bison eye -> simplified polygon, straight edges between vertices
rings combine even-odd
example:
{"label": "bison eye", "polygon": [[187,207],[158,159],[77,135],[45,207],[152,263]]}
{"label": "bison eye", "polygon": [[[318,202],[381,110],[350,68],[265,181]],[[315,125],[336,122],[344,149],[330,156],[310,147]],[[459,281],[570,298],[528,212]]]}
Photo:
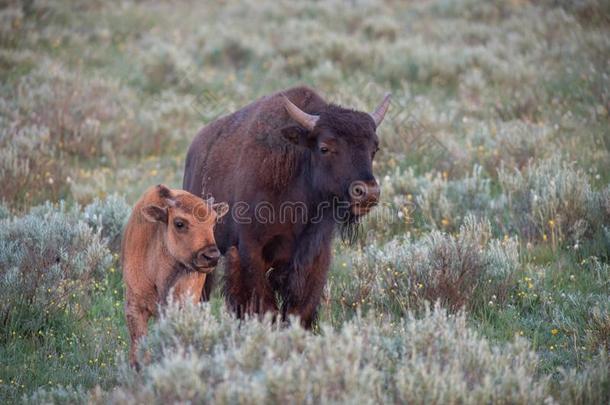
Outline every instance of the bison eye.
{"label": "bison eye", "polygon": [[320,148],[320,152],[323,154],[325,154],[329,152],[329,148],[325,146],[321,146]]}

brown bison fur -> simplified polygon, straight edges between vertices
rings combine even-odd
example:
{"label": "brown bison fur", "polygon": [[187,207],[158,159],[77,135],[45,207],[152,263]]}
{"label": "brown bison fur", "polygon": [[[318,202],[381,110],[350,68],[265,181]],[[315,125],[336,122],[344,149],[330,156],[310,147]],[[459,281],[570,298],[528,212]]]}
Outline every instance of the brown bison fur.
{"label": "brown bison fur", "polygon": [[181,301],[188,299],[199,303],[207,272],[211,272],[216,264],[220,255],[216,246],[213,230],[216,221],[229,210],[225,203],[216,204],[181,190],[172,190],[163,185],[149,188],[135,205],[124,232],[121,256],[124,280],[126,288],[126,318],[131,340],[130,361],[132,365],[136,365],[136,346],[139,339],[147,333],[147,323],[150,317],[157,315],[159,305],[167,301],[171,289],[174,300]]}
{"label": "brown bison fur", "polygon": [[[372,161],[378,148],[378,138],[375,131],[389,105],[389,94],[372,114],[348,109],[329,103],[309,87],[295,87],[260,99],[231,114],[214,121],[202,129],[193,141],[187,154],[183,188],[199,196],[210,193],[232,206],[232,215],[225,217],[214,231],[221,254],[226,255],[225,293],[228,304],[241,316],[246,313],[279,312],[283,318],[290,314],[299,315],[304,326],[311,327],[324,288],[331,259],[331,244],[335,230],[352,230],[357,220],[378,202],[379,188],[372,171]],[[283,220],[277,216],[289,203],[306,208],[306,217]],[[270,220],[261,220],[256,214],[262,203],[274,217]],[[207,278],[205,288],[206,298],[212,286],[212,277]],[[354,194],[350,190],[355,183],[361,184],[360,191]]]}

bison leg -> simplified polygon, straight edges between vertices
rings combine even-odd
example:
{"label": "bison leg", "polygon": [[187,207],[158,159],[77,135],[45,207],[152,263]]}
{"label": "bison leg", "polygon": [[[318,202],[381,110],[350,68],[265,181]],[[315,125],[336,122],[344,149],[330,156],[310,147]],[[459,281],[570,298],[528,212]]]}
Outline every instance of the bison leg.
{"label": "bison leg", "polygon": [[317,256],[309,267],[300,269],[292,269],[288,274],[288,282],[280,290],[283,300],[282,310],[283,318],[286,319],[288,315],[294,315],[299,316],[302,326],[310,330],[317,315],[317,311],[323,292],[327,276],[330,263],[330,249],[326,249],[321,254]]}
{"label": "bison leg", "polygon": [[266,278],[266,265],[263,259],[254,255],[249,255],[247,251],[233,247],[226,252],[225,293],[229,307],[233,309],[239,318],[243,318],[247,314],[262,314],[266,312],[277,313],[277,305],[274,294]]}
{"label": "bison leg", "polygon": [[151,313],[146,309],[129,303],[129,300],[126,307],[126,315],[127,325],[130,336],[130,345],[129,358],[131,366],[135,368],[139,368],[136,355],[137,347],[139,341],[141,337],[147,334],[148,321],[151,315]]}
{"label": "bison leg", "polygon": [[247,289],[242,276],[239,255],[236,247],[232,247],[225,253],[225,283],[224,281],[225,295],[228,305],[241,319],[242,315],[239,311],[247,301],[248,297],[246,293]]}

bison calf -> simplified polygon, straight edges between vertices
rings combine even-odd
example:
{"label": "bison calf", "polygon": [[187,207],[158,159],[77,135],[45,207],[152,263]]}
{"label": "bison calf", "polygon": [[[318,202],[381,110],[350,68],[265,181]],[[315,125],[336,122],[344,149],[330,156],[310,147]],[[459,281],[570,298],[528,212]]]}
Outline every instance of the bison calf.
{"label": "bison calf", "polygon": [[171,190],[162,184],[148,189],[136,204],[124,232],[121,256],[124,280],[126,287],[126,299],[125,312],[131,340],[130,361],[133,366],[137,365],[135,353],[138,339],[147,333],[147,324],[149,317],[157,315],[159,305],[167,300],[171,288],[173,297],[180,302],[190,298],[195,302],[200,301],[207,273],[212,271],[220,256],[214,237],[213,230],[216,221],[228,212],[228,205],[202,199],[188,192],[180,190]]}

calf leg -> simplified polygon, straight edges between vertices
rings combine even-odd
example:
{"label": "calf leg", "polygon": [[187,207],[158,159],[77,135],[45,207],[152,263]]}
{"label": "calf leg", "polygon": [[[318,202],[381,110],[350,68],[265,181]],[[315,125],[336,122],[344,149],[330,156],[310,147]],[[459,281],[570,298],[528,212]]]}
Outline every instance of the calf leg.
{"label": "calf leg", "polygon": [[127,325],[130,336],[130,343],[129,360],[132,367],[139,368],[136,355],[137,350],[137,346],[141,337],[147,334],[148,321],[151,315],[151,313],[146,309],[129,303],[129,300],[126,306],[126,315]]}

